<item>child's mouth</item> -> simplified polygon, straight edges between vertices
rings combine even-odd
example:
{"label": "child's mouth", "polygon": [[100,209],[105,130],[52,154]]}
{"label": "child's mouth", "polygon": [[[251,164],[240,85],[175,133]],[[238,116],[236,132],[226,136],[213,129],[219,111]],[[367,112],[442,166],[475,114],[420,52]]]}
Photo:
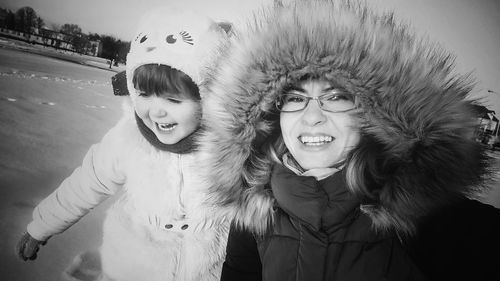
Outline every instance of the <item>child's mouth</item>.
{"label": "child's mouth", "polygon": [[156,126],[160,132],[161,131],[168,132],[173,130],[177,125],[177,123],[156,123]]}

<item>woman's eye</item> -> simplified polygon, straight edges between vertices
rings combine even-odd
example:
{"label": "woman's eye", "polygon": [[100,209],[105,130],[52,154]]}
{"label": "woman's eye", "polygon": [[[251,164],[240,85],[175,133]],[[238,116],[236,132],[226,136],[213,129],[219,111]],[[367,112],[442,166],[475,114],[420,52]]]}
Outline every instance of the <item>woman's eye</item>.
{"label": "woman's eye", "polygon": [[142,91],[139,91],[138,94],[140,97],[146,97],[151,96],[147,93]]}
{"label": "woman's eye", "polygon": [[351,101],[352,99],[350,95],[348,94],[340,93],[336,93],[325,97],[327,101]]}
{"label": "woman's eye", "polygon": [[299,103],[304,102],[305,98],[300,96],[292,95],[286,95],[284,101],[286,103]]}

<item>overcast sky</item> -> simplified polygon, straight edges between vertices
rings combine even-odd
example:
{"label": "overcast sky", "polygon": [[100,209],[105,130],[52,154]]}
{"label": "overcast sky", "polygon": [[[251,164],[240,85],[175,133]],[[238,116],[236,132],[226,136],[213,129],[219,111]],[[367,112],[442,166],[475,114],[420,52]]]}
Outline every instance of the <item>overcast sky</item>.
{"label": "overcast sky", "polygon": [[[468,72],[472,71],[479,81],[474,92],[475,96],[486,96],[485,104],[500,115],[500,0],[369,0],[372,6],[384,10],[392,10],[396,12],[397,18],[409,24],[422,36],[427,36],[433,41],[438,42],[457,56],[457,64],[460,72]],[[270,4],[272,0],[142,0],[0,0],[0,7],[8,8],[14,11],[25,6],[30,6],[49,24],[54,23],[60,25],[67,23],[73,23],[78,25],[86,32],[112,35],[123,40],[130,41],[136,29],[136,25],[141,14],[152,8],[173,2],[180,3],[188,8],[205,14],[217,20],[227,20],[239,26],[245,22],[249,14],[263,4]],[[487,93],[488,89],[498,94]]]}

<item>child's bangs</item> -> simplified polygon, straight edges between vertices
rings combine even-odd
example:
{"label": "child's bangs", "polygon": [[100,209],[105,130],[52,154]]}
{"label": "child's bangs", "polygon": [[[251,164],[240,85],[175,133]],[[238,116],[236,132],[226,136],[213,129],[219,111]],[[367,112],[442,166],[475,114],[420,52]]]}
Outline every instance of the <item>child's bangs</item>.
{"label": "child's bangs", "polygon": [[195,100],[199,100],[200,98],[198,87],[189,76],[182,72],[165,65],[151,64],[139,66],[134,72],[133,83],[135,88],[146,93],[159,95],[166,94],[173,97],[182,98],[187,98]]}

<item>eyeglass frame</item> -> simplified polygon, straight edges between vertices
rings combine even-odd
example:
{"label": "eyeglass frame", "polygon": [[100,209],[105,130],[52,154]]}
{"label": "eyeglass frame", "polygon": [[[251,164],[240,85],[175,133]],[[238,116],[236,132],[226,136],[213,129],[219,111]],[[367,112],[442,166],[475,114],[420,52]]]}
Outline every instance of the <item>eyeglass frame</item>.
{"label": "eyeglass frame", "polygon": [[[325,96],[334,94],[336,93],[326,93],[322,95],[316,97],[312,97],[304,95],[291,93],[283,93],[285,94],[281,94],[276,98],[275,105],[276,109],[280,112],[290,113],[294,112],[298,112],[303,110],[306,109],[311,99],[312,100],[316,100],[320,109],[327,112],[336,113],[341,113],[351,111],[358,108],[356,104],[354,103],[352,108],[345,110],[337,111],[333,111],[323,108],[321,101],[321,98]],[[300,109],[291,111],[285,111],[279,108],[278,101],[280,97],[286,95],[290,95],[299,96],[303,98],[308,99],[307,100],[304,107]],[[355,95],[348,93],[344,94],[349,95],[355,97]]]}

